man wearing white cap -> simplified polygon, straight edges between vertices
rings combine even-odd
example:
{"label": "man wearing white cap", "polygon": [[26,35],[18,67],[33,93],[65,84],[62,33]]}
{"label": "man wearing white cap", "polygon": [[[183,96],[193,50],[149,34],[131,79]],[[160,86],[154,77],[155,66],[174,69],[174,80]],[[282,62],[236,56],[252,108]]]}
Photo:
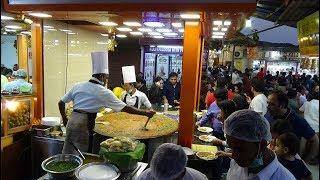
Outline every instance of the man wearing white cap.
{"label": "man wearing white cap", "polygon": [[[63,123],[66,127],[66,138],[62,153],[67,154],[72,154],[77,153],[69,142],[73,143],[83,152],[92,152],[93,130],[94,128],[96,115],[99,110],[104,107],[110,108],[116,111],[120,111],[152,117],[156,112],[150,111],[143,111],[127,105],[118,99],[113,93],[113,92],[105,87],[109,73],[108,66],[108,52],[93,52],[91,54],[93,70],[92,77],[88,82],[83,82],[75,84],[61,99],[58,104]],[[65,108],[65,104],[71,101],[73,101],[73,111],[70,120],[67,119]]]}
{"label": "man wearing white cap", "polygon": [[231,149],[232,155],[232,159],[230,163],[230,168],[227,175],[227,180],[232,180],[237,179],[242,180],[246,179],[247,180],[295,180],[294,176],[279,162],[274,152],[267,147],[269,142],[271,141],[271,135],[269,122],[257,112],[250,110],[239,110],[230,115],[226,120],[224,124],[224,130],[226,134],[227,144]]}
{"label": "man wearing white cap", "polygon": [[121,68],[123,69],[122,70],[124,85],[124,89],[126,90],[121,96],[122,101],[128,105],[133,106],[139,109],[143,104],[147,109],[151,109],[151,104],[146,95],[146,94],[136,89],[135,85],[136,81],[135,68],[134,66],[125,66]]}

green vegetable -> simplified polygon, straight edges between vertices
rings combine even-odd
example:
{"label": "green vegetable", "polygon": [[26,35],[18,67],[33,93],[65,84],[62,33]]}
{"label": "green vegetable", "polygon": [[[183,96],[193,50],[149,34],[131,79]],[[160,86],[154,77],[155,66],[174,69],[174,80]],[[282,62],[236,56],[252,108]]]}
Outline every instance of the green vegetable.
{"label": "green vegetable", "polygon": [[80,165],[76,162],[74,161],[56,161],[52,162],[49,162],[51,163],[47,164],[46,168],[51,171],[58,172],[63,172],[67,171],[72,170],[78,167]]}

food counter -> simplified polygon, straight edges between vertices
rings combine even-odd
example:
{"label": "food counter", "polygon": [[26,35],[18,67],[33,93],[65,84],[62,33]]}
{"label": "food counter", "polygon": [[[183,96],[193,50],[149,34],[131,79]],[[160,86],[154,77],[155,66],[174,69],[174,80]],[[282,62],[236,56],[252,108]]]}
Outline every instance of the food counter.
{"label": "food counter", "polygon": [[33,96],[29,95],[24,95],[26,96],[1,96],[1,124],[3,135],[4,136],[27,130],[31,127],[33,116]]}
{"label": "food counter", "polygon": [[[60,136],[55,137],[45,136],[38,136],[35,133],[32,139],[32,148],[33,170],[34,178],[38,178],[42,175],[41,180],[49,178],[42,169],[41,166],[41,162],[47,158],[54,155],[61,153],[64,141],[64,137]],[[138,168],[134,170],[135,173],[122,173],[119,179],[131,179],[127,177],[131,177],[134,179],[147,167],[147,163],[150,162],[152,156],[155,149],[161,144],[166,142],[177,143],[177,129],[173,129],[175,130],[167,135],[162,135],[159,137],[140,139],[140,143],[141,142],[145,143],[147,147],[144,159],[138,163]],[[194,153],[189,155],[188,156],[188,166],[198,170],[207,175],[209,179],[221,178],[222,170],[221,166],[222,162],[222,158],[218,158],[211,160],[205,160],[201,159]],[[194,133],[195,136],[193,140],[192,150],[195,151],[201,150],[202,151],[212,151],[216,152],[219,148],[211,145],[213,144],[199,140],[198,136],[203,135],[209,135],[208,133],[204,133],[200,132],[195,128]],[[109,137],[98,133],[94,133],[94,147],[92,156],[97,157],[99,153],[100,143]],[[178,111],[169,111],[163,114],[173,119],[178,123],[179,115]],[[141,125],[143,125],[145,121],[141,121]],[[97,122],[102,119],[97,118]],[[150,128],[153,126],[146,126]]]}

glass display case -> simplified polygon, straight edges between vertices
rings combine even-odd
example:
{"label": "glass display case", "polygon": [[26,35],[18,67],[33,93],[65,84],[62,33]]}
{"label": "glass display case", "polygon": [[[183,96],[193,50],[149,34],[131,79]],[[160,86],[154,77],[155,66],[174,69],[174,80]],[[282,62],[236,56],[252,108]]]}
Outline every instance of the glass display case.
{"label": "glass display case", "polygon": [[33,115],[33,96],[2,96],[1,99],[1,112],[2,136],[5,136],[19,132],[27,130],[31,127],[32,123]]}

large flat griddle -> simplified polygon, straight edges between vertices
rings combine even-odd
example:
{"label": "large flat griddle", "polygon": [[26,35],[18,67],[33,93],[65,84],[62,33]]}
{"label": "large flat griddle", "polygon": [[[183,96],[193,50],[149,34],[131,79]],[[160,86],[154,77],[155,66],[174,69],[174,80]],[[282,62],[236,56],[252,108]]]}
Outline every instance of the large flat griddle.
{"label": "large flat griddle", "polygon": [[178,130],[178,122],[164,115],[157,114],[152,117],[149,122],[147,126],[148,131],[142,130],[145,123],[148,119],[146,116],[136,115],[131,114],[123,112],[114,113],[106,114],[102,116],[97,118],[94,131],[99,134],[105,136],[111,137],[122,136],[129,137],[135,139],[144,139],[155,138],[169,135],[173,133]]}

